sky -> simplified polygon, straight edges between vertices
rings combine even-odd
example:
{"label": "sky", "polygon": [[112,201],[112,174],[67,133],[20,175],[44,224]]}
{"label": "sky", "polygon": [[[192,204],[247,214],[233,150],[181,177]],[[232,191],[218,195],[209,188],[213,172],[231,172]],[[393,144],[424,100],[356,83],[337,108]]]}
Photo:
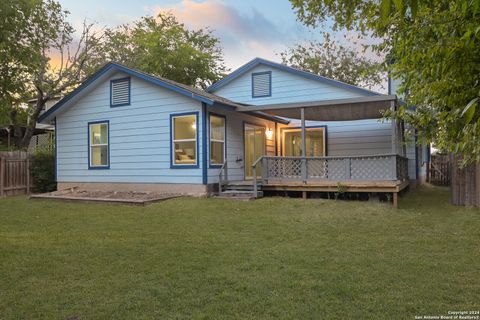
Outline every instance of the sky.
{"label": "sky", "polygon": [[[281,62],[280,53],[296,44],[308,42],[312,40],[322,40],[321,34],[325,31],[329,32],[332,38],[344,45],[352,47],[359,53],[377,61],[382,59],[371,52],[364,53],[362,45],[372,43],[372,39],[359,40],[354,32],[333,32],[331,28],[332,22],[326,22],[321,28],[313,29],[305,26],[297,20],[296,14],[288,0],[59,0],[63,8],[70,12],[69,19],[76,29],[81,31],[83,22],[94,23],[100,27],[113,27],[132,22],[146,15],[155,16],[162,11],[170,12],[176,16],[178,20],[191,29],[195,29],[207,27],[213,31],[213,35],[220,39],[226,65],[231,72],[257,56],[272,61]],[[386,89],[386,85],[382,84],[372,89],[382,92]]]}
{"label": "sky", "polygon": [[280,62],[279,53],[297,43],[316,39],[320,40],[321,30],[313,30],[306,27],[296,19],[296,15],[288,0],[155,0],[138,0],[134,1],[118,0],[59,0],[63,7],[70,12],[69,18],[72,24],[80,29],[84,19],[88,22],[94,22],[101,26],[112,27],[133,21],[145,15],[155,15],[161,11],[170,11],[182,22],[192,28],[209,27],[220,40],[224,53],[226,65],[232,70],[257,57]]}

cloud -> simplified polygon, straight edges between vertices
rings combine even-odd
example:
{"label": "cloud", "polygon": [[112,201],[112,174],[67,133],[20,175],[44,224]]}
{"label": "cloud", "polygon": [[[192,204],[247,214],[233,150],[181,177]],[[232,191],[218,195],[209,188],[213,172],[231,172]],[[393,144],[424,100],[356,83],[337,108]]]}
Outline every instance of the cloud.
{"label": "cloud", "polygon": [[284,50],[288,44],[292,42],[292,37],[296,36],[298,32],[287,32],[284,27],[278,25],[269,20],[260,12],[253,8],[247,13],[241,13],[235,8],[225,4],[217,0],[208,0],[201,2],[197,2],[190,0],[184,0],[177,4],[172,6],[156,7],[152,9],[155,14],[167,11],[175,15],[177,19],[189,27],[197,29],[207,27],[213,31],[213,34],[221,40],[221,44],[224,49],[225,59],[228,67],[235,68],[253,58],[259,56],[269,59],[279,60],[275,53]]}

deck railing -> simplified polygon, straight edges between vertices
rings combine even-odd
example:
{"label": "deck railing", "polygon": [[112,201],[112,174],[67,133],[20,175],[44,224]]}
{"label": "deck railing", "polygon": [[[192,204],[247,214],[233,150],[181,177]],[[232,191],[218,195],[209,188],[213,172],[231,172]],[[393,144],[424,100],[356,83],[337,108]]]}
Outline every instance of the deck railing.
{"label": "deck railing", "polygon": [[223,185],[227,183],[228,183],[228,164],[227,160],[225,160],[221,167],[219,171],[218,185],[219,193],[221,193],[223,189]]}
{"label": "deck railing", "polygon": [[[408,159],[402,156],[395,154],[383,154],[379,155],[351,156],[333,157],[335,156],[319,157],[296,157],[264,156],[260,157],[253,165],[253,172],[256,172],[257,165],[261,162],[261,180],[263,184],[280,180],[291,180],[308,182],[307,180],[349,181],[356,180],[380,181],[389,180],[404,180],[408,178]],[[254,189],[257,189],[257,180],[254,176]]]}

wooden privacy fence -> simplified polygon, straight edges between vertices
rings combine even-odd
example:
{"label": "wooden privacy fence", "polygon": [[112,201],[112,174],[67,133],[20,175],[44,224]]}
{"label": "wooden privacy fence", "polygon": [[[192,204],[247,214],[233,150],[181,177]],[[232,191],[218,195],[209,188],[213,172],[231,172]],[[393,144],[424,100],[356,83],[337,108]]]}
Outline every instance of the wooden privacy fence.
{"label": "wooden privacy fence", "polygon": [[459,165],[462,161],[461,157],[452,154],[450,157],[452,165],[452,200],[453,204],[457,205],[473,207],[480,207],[480,162],[463,167]]}
{"label": "wooden privacy fence", "polygon": [[449,186],[451,182],[451,162],[448,156],[434,155],[431,160],[427,167],[427,182],[428,182],[434,185]]}
{"label": "wooden privacy fence", "polygon": [[30,186],[31,182],[29,166],[29,158],[27,152],[0,152],[0,197],[22,194],[30,194]]}

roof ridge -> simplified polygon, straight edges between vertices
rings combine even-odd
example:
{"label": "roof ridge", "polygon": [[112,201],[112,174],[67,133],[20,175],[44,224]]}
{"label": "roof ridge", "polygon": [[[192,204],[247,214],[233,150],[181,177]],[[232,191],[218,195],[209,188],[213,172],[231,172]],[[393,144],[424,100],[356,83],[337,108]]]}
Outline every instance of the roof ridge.
{"label": "roof ridge", "polygon": [[244,64],[220,80],[208,87],[206,91],[210,92],[219,88],[227,84],[246,72],[253,68],[259,64],[265,64],[282,70],[287,72],[291,72],[308,78],[314,80],[323,82],[350,90],[360,91],[366,94],[371,95],[378,95],[382,94],[368,89],[363,88],[327,77],[318,74],[293,67],[287,65],[262,58],[257,57]]}
{"label": "roof ridge", "polygon": [[152,77],[178,87],[182,89],[186,89],[187,90],[192,91],[197,94],[200,94],[207,98],[212,97],[238,106],[238,103],[229,99],[225,98],[209,92],[201,88],[199,88],[189,85],[173,80],[155,74],[151,74],[141,70],[137,68],[131,67],[126,66],[117,62],[108,62],[114,65],[116,65],[121,67],[130,69],[137,72],[149,77]]}

